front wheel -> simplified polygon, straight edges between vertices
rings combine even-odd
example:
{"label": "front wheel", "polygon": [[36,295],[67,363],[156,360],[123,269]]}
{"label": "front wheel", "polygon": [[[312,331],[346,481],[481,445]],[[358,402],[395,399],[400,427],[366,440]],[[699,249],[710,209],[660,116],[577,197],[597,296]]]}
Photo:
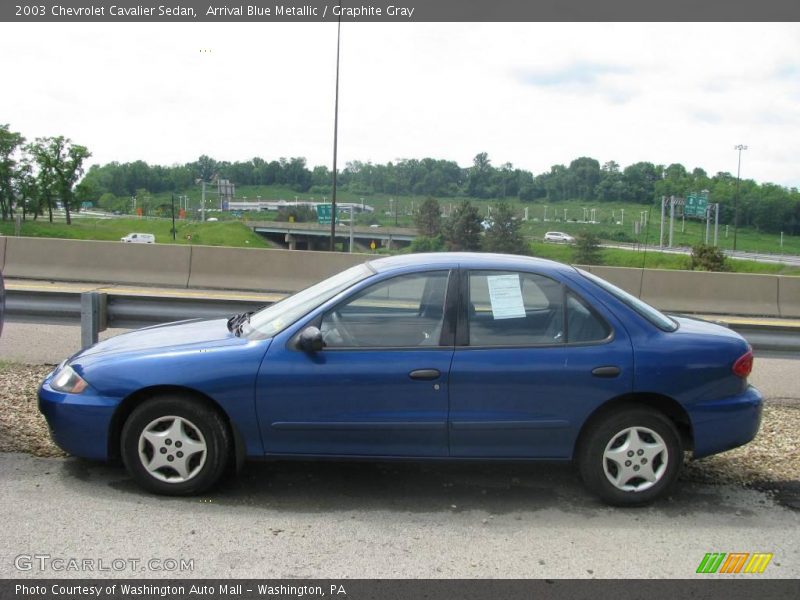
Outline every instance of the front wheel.
{"label": "front wheel", "polygon": [[607,503],[618,506],[632,506],[646,504],[667,493],[677,479],[683,459],[683,454],[680,438],[672,422],[662,414],[654,411],[636,408],[628,408],[607,416],[591,426],[581,444],[578,455],[579,469],[585,485]]}
{"label": "front wheel", "polygon": [[126,421],[122,431],[121,452],[126,467],[136,481],[143,487],[153,492],[168,495],[190,495],[203,492],[215,484],[223,474],[230,455],[231,439],[227,425],[217,412],[193,399],[179,396],[153,398],[136,408]]}

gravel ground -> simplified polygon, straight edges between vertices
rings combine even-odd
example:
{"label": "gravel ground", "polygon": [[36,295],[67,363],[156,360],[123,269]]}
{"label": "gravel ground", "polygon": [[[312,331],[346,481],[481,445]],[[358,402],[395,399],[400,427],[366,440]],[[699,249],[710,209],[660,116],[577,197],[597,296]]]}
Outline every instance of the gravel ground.
{"label": "gravel ground", "polygon": [[[754,441],[740,448],[694,462],[688,462],[682,476],[686,480],[715,484],[728,484],[755,485],[769,488],[769,483],[796,481],[800,478],[800,404],[795,401],[766,401],[760,433]],[[0,364],[0,452],[21,452],[40,457],[57,457],[65,454],[51,442],[44,419],[38,411],[36,393],[41,381],[54,365],[26,365],[11,363]]]}

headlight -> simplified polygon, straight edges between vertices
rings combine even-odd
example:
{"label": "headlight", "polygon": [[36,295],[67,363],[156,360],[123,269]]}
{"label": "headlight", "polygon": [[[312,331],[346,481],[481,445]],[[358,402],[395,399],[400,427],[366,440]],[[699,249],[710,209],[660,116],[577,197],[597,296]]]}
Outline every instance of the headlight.
{"label": "headlight", "polygon": [[53,378],[50,385],[54,390],[67,393],[78,394],[82,393],[88,385],[86,381],[77,374],[71,366],[67,365],[63,365],[57,372]]}

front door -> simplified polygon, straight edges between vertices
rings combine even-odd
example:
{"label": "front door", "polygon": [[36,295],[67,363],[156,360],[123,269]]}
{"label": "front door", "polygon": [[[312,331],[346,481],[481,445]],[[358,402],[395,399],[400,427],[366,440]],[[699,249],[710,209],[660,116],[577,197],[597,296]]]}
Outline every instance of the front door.
{"label": "front door", "polygon": [[450,272],[432,271],[383,279],[353,294],[313,320],[322,332],[326,348],[312,354],[298,349],[291,338],[275,341],[267,352],[258,376],[256,395],[260,425],[267,454],[366,456],[446,456],[449,371],[453,353],[454,331],[444,313]]}

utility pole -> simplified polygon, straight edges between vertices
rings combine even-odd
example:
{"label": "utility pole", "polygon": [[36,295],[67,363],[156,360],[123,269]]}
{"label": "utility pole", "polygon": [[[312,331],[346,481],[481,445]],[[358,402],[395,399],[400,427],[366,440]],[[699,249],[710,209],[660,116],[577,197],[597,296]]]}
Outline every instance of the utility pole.
{"label": "utility pole", "polygon": [[719,204],[718,201],[715,205],[715,215],[714,238],[714,246],[718,246],[718,242],[719,220]]}
{"label": "utility pole", "polygon": [[339,95],[339,74],[340,52],[341,20],[341,13],[339,14],[337,28],[336,74],[335,87],[335,105],[334,128],[333,168],[332,202],[331,211],[330,250],[335,252],[335,238],[336,212],[337,184],[337,160],[338,138],[338,117]]}
{"label": "utility pole", "polygon": [[735,252],[737,245],[738,215],[738,205],[740,186],[740,178],[741,156],[743,150],[747,150],[749,146],[740,144],[733,148],[738,151],[737,178],[736,193],[734,205],[734,232],[733,249]]}
{"label": "utility pole", "polygon": [[662,195],[661,202],[661,217],[660,228],[659,247],[663,249],[664,243],[664,237],[665,215],[665,211],[666,197]]}

